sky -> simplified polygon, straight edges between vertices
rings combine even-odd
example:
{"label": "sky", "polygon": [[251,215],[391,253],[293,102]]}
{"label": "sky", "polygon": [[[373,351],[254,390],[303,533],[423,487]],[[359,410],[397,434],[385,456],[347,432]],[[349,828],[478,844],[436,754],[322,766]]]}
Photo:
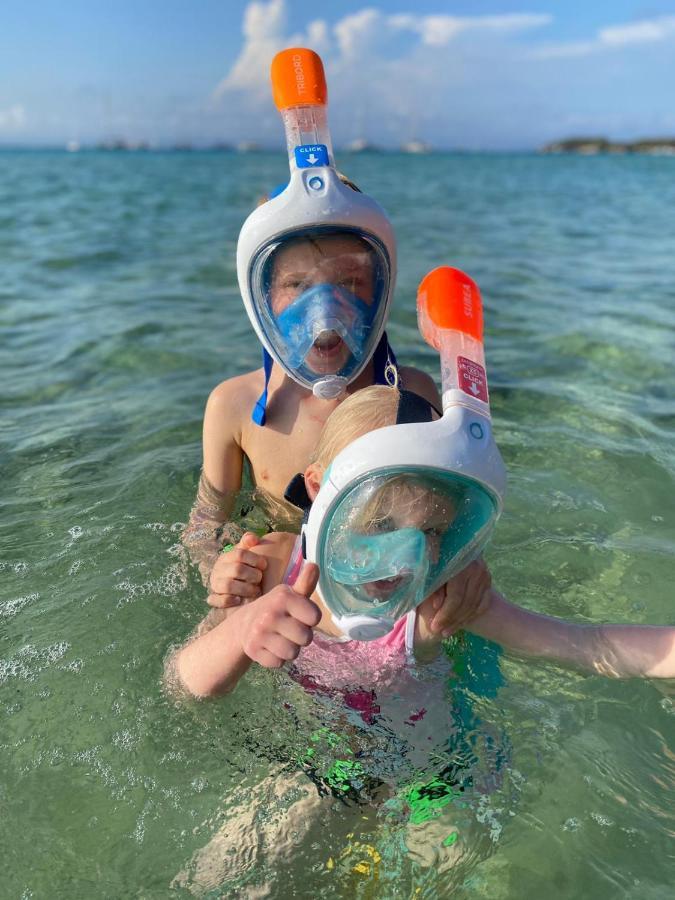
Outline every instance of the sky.
{"label": "sky", "polygon": [[387,148],[418,138],[440,149],[514,150],[535,148],[548,141],[571,136],[601,135],[620,140],[654,136],[675,136],[675,0],[571,0],[545,3],[540,0],[321,0],[2,0],[0,7],[0,145],[62,145],[71,140],[85,144],[121,138],[159,145],[255,142],[270,148],[283,147],[283,134],[269,86],[269,63],[276,52],[288,46],[312,46],[324,60],[329,90],[329,120],[334,143],[339,147],[359,138]]}

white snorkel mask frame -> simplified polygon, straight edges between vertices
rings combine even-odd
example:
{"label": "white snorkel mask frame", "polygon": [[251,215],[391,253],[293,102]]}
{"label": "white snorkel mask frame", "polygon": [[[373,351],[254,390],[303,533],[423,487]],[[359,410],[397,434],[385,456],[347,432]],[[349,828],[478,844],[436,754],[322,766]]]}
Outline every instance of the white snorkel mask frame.
{"label": "white snorkel mask frame", "polygon": [[[272,359],[294,380],[321,398],[331,399],[341,395],[366,367],[382,337],[395,284],[396,262],[396,246],[392,227],[382,208],[370,197],[349,187],[341,181],[336,170],[326,116],[326,87],[322,63],[317,54],[305,48],[293,48],[280,52],[273,61],[271,70],[274,98],[284,122],[289,158],[290,180],[286,188],[251,213],[241,229],[237,247],[237,270],[239,285],[247,314],[260,341]],[[255,263],[275,242],[313,230],[353,233],[370,245],[380,261],[384,277],[377,315],[368,338],[367,351],[350,366],[346,377],[340,374],[318,374],[314,378],[289,363],[270,339],[254,286]]]}
{"label": "white snorkel mask frame", "polygon": [[506,484],[506,470],[493,437],[482,340],[482,308],[478,287],[468,276],[456,269],[441,267],[425,276],[418,293],[418,320],[421,332],[429,344],[440,351],[443,389],[443,417],[435,421],[393,425],[375,430],[357,439],[335,457],[313,502],[302,534],[306,560],[320,564],[321,572],[317,590],[338,628],[346,638],[365,641],[382,637],[394,627],[395,618],[363,614],[337,615],[332,607],[330,576],[324,569],[326,540],[331,520],[342,500],[366,476],[409,471],[419,475],[447,472],[480,489],[489,496],[494,506],[492,521],[482,534],[480,543],[471,547],[467,555],[459,555],[449,577],[462,569],[482,551],[502,510]]}

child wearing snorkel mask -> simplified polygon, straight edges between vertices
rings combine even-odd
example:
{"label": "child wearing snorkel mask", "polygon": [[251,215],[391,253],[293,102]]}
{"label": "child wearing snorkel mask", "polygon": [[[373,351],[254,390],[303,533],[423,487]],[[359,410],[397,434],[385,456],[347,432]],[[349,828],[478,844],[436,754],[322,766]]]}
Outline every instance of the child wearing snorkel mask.
{"label": "child wearing snorkel mask", "polygon": [[[452,608],[452,630],[464,629],[495,642],[512,651],[556,660],[612,676],[675,677],[675,627],[612,625],[581,625],[534,613],[514,605],[493,589],[485,564],[476,560],[443,588],[437,588],[411,609],[400,606],[404,613],[382,637],[371,640],[346,640],[333,599],[315,593],[320,574],[316,565],[293,558],[299,540],[293,534],[271,533],[249,552],[265,557],[261,598],[240,608],[212,611],[199,628],[198,635],[174,656],[175,673],[183,688],[195,696],[213,696],[231,691],[253,662],[275,669],[295,660],[295,671],[332,685],[337,682],[360,687],[380,682],[390,672],[416,657],[428,659],[437,653],[442,637],[430,628],[438,606],[442,601]],[[383,484],[360,511],[355,527],[356,537],[393,534],[406,530],[423,534],[423,546],[414,551],[424,557],[430,569],[438,564],[443,538],[457,521],[459,508],[465,501],[415,476],[399,476]],[[372,430],[395,426],[401,393],[395,388],[375,386],[352,395],[331,415],[324,429],[313,461],[303,473],[309,500],[315,500],[333,456],[363,434],[363,418],[367,414]],[[339,592],[368,598],[376,608],[390,602],[392,593],[410,594],[410,585],[402,582],[416,573],[399,550],[400,571],[385,578],[364,566],[364,578],[350,580],[339,568],[330,579]],[[426,585],[435,586],[433,577]],[[412,592],[419,597],[417,585]]]}
{"label": "child wearing snorkel mask", "polygon": [[[533,613],[510,603],[492,588],[488,571],[481,561],[464,564],[482,548],[494,520],[488,519],[489,496],[470,492],[467,476],[410,469],[379,474],[388,445],[405,446],[405,432],[417,429],[423,443],[410,460],[418,462],[436,435],[447,446],[447,426],[425,401],[385,386],[371,386],[348,397],[329,417],[311,462],[302,475],[307,497],[295,485],[294,500],[311,505],[303,539],[291,534],[271,533],[249,552],[266,559],[261,597],[236,609],[212,609],[191,640],[173,655],[169,669],[171,681],[195,697],[210,697],[232,691],[253,663],[272,669],[289,665],[289,674],[310,694],[343,710],[342,722],[312,735],[313,744],[299,762],[309,778],[279,766],[246,798],[246,809],[274,809],[278,796],[294,797],[286,815],[264,818],[248,831],[267,853],[291,857],[294,847],[328,809],[322,800],[328,787],[334,796],[360,800],[359,817],[376,816],[375,829],[390,816],[402,821],[406,851],[414,860],[439,872],[490,848],[471,817],[470,797],[490,790],[480,769],[445,766],[429,780],[429,754],[443,761],[455,711],[440,669],[419,680],[412,662],[433,660],[442,643],[431,627],[441,602],[451,610],[450,630],[465,629],[520,653],[571,663],[601,674],[619,676],[675,677],[675,628],[580,625]],[[228,823],[196,857],[193,866],[194,881],[215,887],[227,877],[234,859],[244,866],[233,825]],[[317,753],[328,743],[323,755],[338,757],[326,771],[315,772]],[[312,535],[312,515],[321,514],[322,493],[328,499],[322,527]],[[500,488],[498,471],[485,477],[485,488]],[[428,775],[406,787],[407,771]],[[385,784],[369,786],[371,768]],[[319,568],[304,556],[321,561],[322,585],[318,591]],[[363,456],[369,441],[382,452]],[[446,584],[447,574],[459,566],[461,572]],[[462,741],[462,724],[456,724],[457,740]],[[380,856],[368,845],[371,859]],[[448,758],[462,760],[461,751]]]}
{"label": "child wearing snorkel mask", "polygon": [[[197,498],[183,540],[206,583],[221,547],[238,541],[242,530],[231,520],[245,465],[249,467],[256,505],[262,510],[269,528],[299,531],[301,513],[283,498],[289,479],[307,464],[327,417],[352,392],[372,384],[400,384],[439,405],[434,381],[420,370],[398,366],[384,331],[394,289],[396,269],[396,247],[391,225],[379,205],[336,172],[326,118],[326,87],[320,58],[310,50],[292,49],[278,54],[271,67],[274,97],[285,124],[290,166],[290,183],[251,213],[240,232],[237,253],[238,278],[246,311],[263,348],[263,368],[226,380],[212,391],[205,410],[203,429],[203,467]],[[262,560],[245,555],[246,548],[257,541],[251,533],[231,558],[234,578],[227,569],[210,582],[209,605],[227,607],[259,596]]]}

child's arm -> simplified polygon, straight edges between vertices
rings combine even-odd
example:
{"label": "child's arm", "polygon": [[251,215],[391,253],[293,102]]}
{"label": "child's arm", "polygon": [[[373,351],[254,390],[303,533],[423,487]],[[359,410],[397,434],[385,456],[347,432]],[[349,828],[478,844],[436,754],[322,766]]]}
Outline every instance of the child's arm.
{"label": "child's arm", "polygon": [[528,611],[509,602],[495,590],[490,590],[485,607],[465,626],[468,630],[500,644],[506,648],[517,653],[554,659],[560,662],[579,666],[607,676],[619,677],[638,676],[669,678],[675,677],[675,627],[628,625],[587,625],[574,623]]}
{"label": "child's arm", "polygon": [[320,620],[321,612],[309,598],[316,587],[319,571],[314,564],[306,564],[293,587],[279,584],[251,604],[227,612],[215,611],[218,616],[227,616],[218,625],[193,639],[177,652],[173,664],[175,672],[184,688],[193,695],[199,697],[215,696],[232,691],[254,661],[265,667],[278,669],[287,661],[295,659],[302,648],[312,642],[314,628]]}
{"label": "child's arm", "polygon": [[241,416],[250,397],[250,374],[225,381],[212,390],[205,409],[203,427],[203,468],[194,505],[187,525],[181,537],[193,561],[199,568],[203,581],[207,585],[211,570],[223,545],[238,542],[242,530],[230,520],[236,497],[241,485],[243,462],[243,452],[241,448]]}

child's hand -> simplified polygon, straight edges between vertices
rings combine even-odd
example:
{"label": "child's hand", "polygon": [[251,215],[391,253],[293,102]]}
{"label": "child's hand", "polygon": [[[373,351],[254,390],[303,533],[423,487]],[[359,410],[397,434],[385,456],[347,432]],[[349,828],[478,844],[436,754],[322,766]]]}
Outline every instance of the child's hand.
{"label": "child's hand", "polygon": [[258,600],[237,613],[236,626],[239,632],[243,652],[251,659],[265,667],[279,668],[287,661],[295,659],[302,648],[310,644],[313,638],[313,629],[320,621],[321,613],[318,607],[310,598],[318,582],[319,570],[315,564],[307,563],[303,568],[294,586],[278,585]]}
{"label": "child's hand", "polygon": [[431,634],[447,637],[464,626],[482,612],[491,587],[491,575],[484,561],[481,558],[473,562],[423,602],[418,609]]}
{"label": "child's hand", "polygon": [[260,597],[263,572],[267,566],[267,560],[258,554],[252,553],[250,549],[260,543],[260,539],[255,533],[245,532],[238,545],[228,552],[222,554],[217,558],[210,575],[209,585],[210,591],[206,602],[211,606],[217,608],[225,608],[237,606]]}

